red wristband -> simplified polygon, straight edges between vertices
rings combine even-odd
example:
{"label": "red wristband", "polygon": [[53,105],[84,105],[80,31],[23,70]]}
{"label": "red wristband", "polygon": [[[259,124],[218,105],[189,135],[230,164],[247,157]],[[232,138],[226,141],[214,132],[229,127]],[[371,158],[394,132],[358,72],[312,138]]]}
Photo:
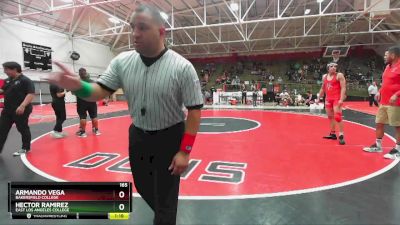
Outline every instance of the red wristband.
{"label": "red wristband", "polygon": [[194,143],[196,136],[197,135],[188,134],[190,133],[185,133],[182,139],[181,146],[180,145],[180,150],[187,153],[190,153],[194,144]]}

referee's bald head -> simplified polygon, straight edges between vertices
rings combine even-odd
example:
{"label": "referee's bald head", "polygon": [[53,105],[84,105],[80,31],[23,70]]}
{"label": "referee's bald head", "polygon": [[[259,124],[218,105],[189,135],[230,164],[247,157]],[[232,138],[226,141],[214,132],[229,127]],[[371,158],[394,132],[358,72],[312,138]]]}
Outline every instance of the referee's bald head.
{"label": "referee's bald head", "polygon": [[165,21],[163,17],[161,15],[159,10],[153,6],[145,4],[141,4],[143,5],[139,5],[132,14],[130,20],[130,22],[131,28],[135,21],[135,19],[137,14],[144,13],[150,15],[154,22],[161,27],[165,27]]}

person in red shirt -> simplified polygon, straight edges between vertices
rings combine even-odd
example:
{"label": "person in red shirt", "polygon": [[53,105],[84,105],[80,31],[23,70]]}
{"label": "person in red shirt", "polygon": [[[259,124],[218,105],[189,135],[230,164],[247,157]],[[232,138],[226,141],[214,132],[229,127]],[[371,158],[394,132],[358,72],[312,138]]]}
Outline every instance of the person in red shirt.
{"label": "person in red shirt", "polygon": [[395,127],[396,139],[396,145],[389,153],[384,155],[385,158],[390,159],[395,159],[400,158],[400,46],[396,46],[389,48],[388,53],[384,58],[387,65],[384,72],[382,76],[382,84],[380,89],[376,96],[377,100],[381,102],[376,116],[376,142],[369,147],[362,148],[365,152],[382,152],[382,139],[384,135],[384,125],[388,124]]}
{"label": "person in red shirt", "polygon": [[321,88],[319,92],[319,98],[316,99],[318,104],[319,99],[325,92],[325,107],[328,118],[330,122],[330,128],[331,130],[329,135],[323,137],[327,139],[337,140],[336,131],[336,123],[339,127],[339,144],[343,145],[345,144],[343,128],[342,115],[342,108],[343,102],[346,97],[346,82],[345,78],[343,74],[337,71],[337,63],[332,62],[327,65],[328,73],[323,76],[323,83]]}

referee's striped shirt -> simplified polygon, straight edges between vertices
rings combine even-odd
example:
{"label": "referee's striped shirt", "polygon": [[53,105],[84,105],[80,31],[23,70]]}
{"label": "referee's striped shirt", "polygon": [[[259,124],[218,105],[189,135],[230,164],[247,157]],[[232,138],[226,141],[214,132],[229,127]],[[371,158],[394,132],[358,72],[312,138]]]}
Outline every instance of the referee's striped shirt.
{"label": "referee's striped shirt", "polygon": [[[149,66],[145,65],[137,51],[123,52],[113,59],[107,69],[97,81],[102,87],[112,91],[122,88],[128,103],[130,113],[136,127],[149,131],[165,129],[185,120],[185,115],[182,109],[183,105],[189,108],[201,108],[203,104],[200,83],[196,71],[191,63],[173,50],[168,49],[159,59]],[[144,116],[142,110],[145,110]]]}

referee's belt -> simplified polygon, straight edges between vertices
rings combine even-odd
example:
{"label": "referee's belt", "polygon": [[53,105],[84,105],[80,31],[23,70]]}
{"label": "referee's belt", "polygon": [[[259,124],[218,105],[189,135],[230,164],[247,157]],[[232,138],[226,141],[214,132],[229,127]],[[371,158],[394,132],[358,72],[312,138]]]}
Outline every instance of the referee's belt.
{"label": "referee's belt", "polygon": [[134,126],[136,129],[145,134],[151,135],[155,135],[159,133],[161,133],[169,129],[179,125],[182,123],[183,123],[185,122],[181,122],[179,123],[178,123],[174,125],[173,126],[158,130],[154,130],[150,131],[142,129],[138,127]]}

